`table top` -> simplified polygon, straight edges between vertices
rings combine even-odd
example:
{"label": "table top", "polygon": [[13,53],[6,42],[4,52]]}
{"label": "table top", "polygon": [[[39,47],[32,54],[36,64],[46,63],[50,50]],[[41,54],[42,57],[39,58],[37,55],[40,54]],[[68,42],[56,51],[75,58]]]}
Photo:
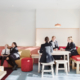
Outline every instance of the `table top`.
{"label": "table top", "polygon": [[[70,51],[53,51],[54,52],[50,54],[54,55],[69,55]],[[39,54],[34,54],[30,55],[33,57],[39,57]],[[43,54],[41,53],[40,53],[41,56]]]}

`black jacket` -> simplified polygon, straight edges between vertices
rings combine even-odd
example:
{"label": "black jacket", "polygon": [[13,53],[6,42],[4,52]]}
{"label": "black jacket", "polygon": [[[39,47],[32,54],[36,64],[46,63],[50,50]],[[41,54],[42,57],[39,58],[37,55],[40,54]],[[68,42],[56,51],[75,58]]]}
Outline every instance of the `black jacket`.
{"label": "black jacket", "polygon": [[44,43],[46,44],[42,44],[40,49],[40,53],[42,53],[42,55],[40,61],[41,62],[47,63],[53,61],[54,60],[52,55],[51,54],[53,51],[52,45],[49,43]]}
{"label": "black jacket", "polygon": [[72,42],[70,43],[68,43],[66,48],[65,49],[66,51],[70,51],[71,52],[71,56],[78,55],[75,44]]}
{"label": "black jacket", "polygon": [[[57,49],[55,48],[59,49],[58,42],[56,40],[54,44],[56,46],[54,47],[53,48],[53,49]],[[53,43],[52,39],[49,43],[51,43],[52,44],[52,47],[53,45],[52,42]]]}
{"label": "black jacket", "polygon": [[10,48],[10,55],[16,53],[18,53],[18,51],[17,47],[13,47],[15,48]]}

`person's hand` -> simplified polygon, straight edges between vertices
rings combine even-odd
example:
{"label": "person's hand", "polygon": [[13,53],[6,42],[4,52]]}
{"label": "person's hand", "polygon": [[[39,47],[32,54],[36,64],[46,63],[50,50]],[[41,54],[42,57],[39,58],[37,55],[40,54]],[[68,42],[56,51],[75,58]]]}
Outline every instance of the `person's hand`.
{"label": "person's hand", "polygon": [[56,51],[56,49],[53,50]]}
{"label": "person's hand", "polygon": [[62,51],[65,49],[61,48],[59,49]]}
{"label": "person's hand", "polygon": [[9,60],[9,57],[7,57],[6,60]]}
{"label": "person's hand", "polygon": [[1,56],[3,57],[5,55],[2,54]]}
{"label": "person's hand", "polygon": [[58,51],[57,47],[56,50],[57,51]]}

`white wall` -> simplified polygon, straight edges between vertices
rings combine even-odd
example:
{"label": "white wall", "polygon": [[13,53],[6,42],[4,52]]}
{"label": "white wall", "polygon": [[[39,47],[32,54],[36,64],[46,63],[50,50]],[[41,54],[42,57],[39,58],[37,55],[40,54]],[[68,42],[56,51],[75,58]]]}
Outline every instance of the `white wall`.
{"label": "white wall", "polygon": [[79,23],[80,16],[79,18],[80,14],[78,9],[39,9],[37,10],[36,11],[36,28],[57,28],[54,26],[56,23],[60,23],[61,25],[60,29],[61,28],[79,28],[80,23],[79,25],[80,21]]}
{"label": "white wall", "polygon": [[56,36],[56,38],[58,42],[59,46],[66,46],[67,44],[67,37],[72,36],[73,38],[73,40],[76,46],[79,46],[79,41],[78,43],[79,39],[79,29],[77,28],[73,28],[71,29],[67,28],[69,29],[63,28],[64,29],[60,28],[57,29],[51,28],[52,29],[48,28],[50,29],[44,28],[46,29],[36,29],[36,46],[40,46],[43,42],[44,44],[44,39],[47,35],[51,41],[52,36]]}
{"label": "white wall", "polygon": [[55,28],[54,26],[58,21],[61,25],[61,28],[79,28],[80,23],[79,10],[66,9],[54,10],[56,9],[51,10],[53,9],[43,9],[39,10],[41,9],[36,10],[30,9],[14,9],[10,8],[12,9],[8,9],[6,10],[4,9],[0,10],[0,46],[2,46],[7,43],[8,43],[10,46],[12,42],[15,41],[17,42],[19,46],[35,46],[35,41],[36,43],[35,39],[36,35],[36,28]]}
{"label": "white wall", "polygon": [[13,41],[18,42],[16,43],[20,46],[35,46],[35,35],[36,21],[35,16],[36,18],[36,11],[34,10],[2,10],[4,11],[0,11],[0,46],[2,46],[7,43],[7,44],[11,45],[11,44]]}

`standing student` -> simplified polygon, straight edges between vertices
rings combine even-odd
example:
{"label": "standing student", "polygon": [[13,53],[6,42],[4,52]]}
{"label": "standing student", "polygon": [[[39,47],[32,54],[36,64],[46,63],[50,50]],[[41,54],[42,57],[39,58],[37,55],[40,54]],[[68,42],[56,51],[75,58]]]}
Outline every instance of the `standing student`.
{"label": "standing student", "polygon": [[68,40],[68,43],[65,49],[63,49],[61,48],[62,51],[70,51],[70,57],[76,55],[78,55],[78,53],[76,49],[75,43],[73,41],[72,37],[68,37],[67,42]]}
{"label": "standing student", "polygon": [[5,47],[6,48],[2,50],[0,58],[1,62],[1,67],[3,65],[4,61],[5,59],[6,61],[6,59],[10,54],[10,52],[8,44],[6,44]]}
{"label": "standing student", "polygon": [[55,51],[59,49],[58,42],[56,41],[56,37],[54,36],[52,36],[52,40],[49,42],[52,44],[53,48]]}
{"label": "standing student", "polygon": [[15,62],[15,60],[21,59],[20,58],[20,57],[17,46],[16,42],[14,42],[13,41],[12,46],[10,49],[10,54],[8,59],[7,60],[8,63],[12,66],[13,66],[13,70],[16,70],[18,66]]}
{"label": "standing student", "polygon": [[49,42],[49,38],[47,37],[45,37],[45,43],[41,45],[40,52],[41,54],[42,52],[42,55],[40,61],[41,62],[47,63],[53,61],[54,60],[52,55],[50,54],[53,52],[53,48],[51,44]]}

